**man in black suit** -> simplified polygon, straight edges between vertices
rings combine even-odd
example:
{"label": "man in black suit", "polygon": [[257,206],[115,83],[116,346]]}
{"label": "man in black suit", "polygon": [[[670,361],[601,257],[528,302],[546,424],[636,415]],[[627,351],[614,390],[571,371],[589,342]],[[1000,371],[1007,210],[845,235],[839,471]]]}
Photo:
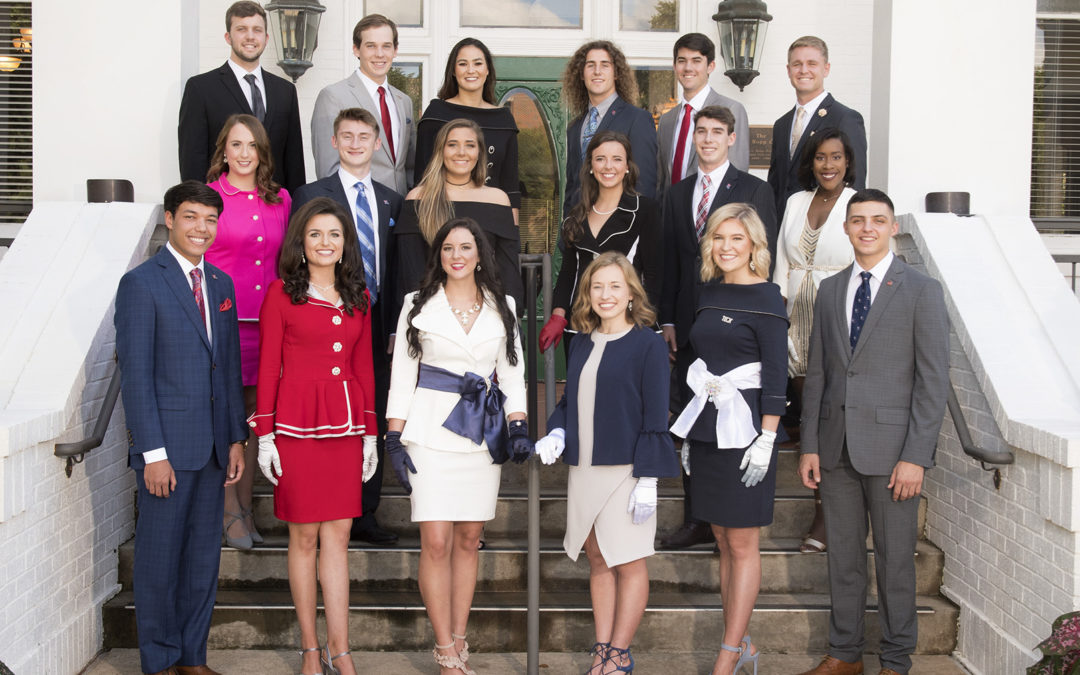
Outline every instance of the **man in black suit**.
{"label": "man in black suit", "polygon": [[806,141],[818,131],[827,128],[838,128],[845,132],[854,150],[855,178],[854,189],[859,190],[865,188],[867,169],[866,159],[867,145],[864,122],[860,113],[836,101],[825,89],[824,81],[830,70],[827,44],[815,36],[804,36],[794,41],[788,49],[787,73],[797,96],[796,106],[774,122],[768,182],[775,195],[778,220],[782,222],[787,199],[790,195],[803,189],[798,179],[799,160]]}
{"label": "man in black suit", "polygon": [[228,116],[240,113],[254,115],[264,126],[269,136],[274,167],[274,180],[291,193],[306,182],[298,101],[295,86],[284,79],[264,71],[258,62],[267,45],[266,12],[257,2],[242,0],[230,6],[226,13],[226,41],[231,47],[230,58],[219,68],[190,78],[186,84],[180,107],[178,128],[180,173],[182,178],[205,182],[217,138]]}
{"label": "man in black suit", "polygon": [[[394,545],[397,541],[397,535],[380,527],[375,520],[375,512],[380,502],[390,361],[394,338],[390,333],[397,320],[392,314],[395,295],[387,282],[393,277],[387,271],[388,261],[393,260],[393,227],[400,214],[403,198],[392,189],[372,179],[371,171],[372,161],[380,147],[380,127],[373,114],[364,108],[347,108],[338,112],[333,124],[331,143],[338,153],[339,165],[333,174],[297,189],[293,196],[293,212],[316,197],[328,197],[338,202],[352,215],[356,223],[362,250],[370,233],[373,237],[375,268],[367,279],[372,301],[372,342],[376,395],[376,415],[379,423],[378,446],[379,463],[375,474],[364,486],[362,493],[362,516],[353,522],[353,538],[378,545]],[[365,220],[370,214],[371,226],[367,233]],[[366,202],[367,212],[363,211],[361,202]]]}
{"label": "man in black suit", "polygon": [[564,217],[578,200],[580,189],[580,173],[588,141],[599,131],[610,130],[624,133],[630,139],[632,158],[638,169],[637,192],[652,199],[656,199],[658,183],[657,140],[656,128],[650,113],[632,104],[638,93],[633,74],[622,51],[609,40],[595,40],[582,45],[568,61],[562,80],[564,94],[571,114],[577,116],[567,129],[567,146],[566,183],[563,208]]}
{"label": "man in black suit", "polygon": [[[765,225],[770,251],[775,256],[778,227],[772,190],[764,181],[735,167],[729,160],[729,152],[736,142],[736,118],[729,108],[721,106],[705,106],[694,115],[693,140],[697,157],[697,173],[691,174],[668,189],[664,210],[665,240],[664,280],[659,317],[664,337],[675,365],[672,390],[673,408],[680,412],[690,397],[686,381],[687,370],[695,358],[689,342],[689,334],[695,315],[701,260],[699,241],[709,215],[725,204],[740,202],[752,204]],[[684,525],[660,541],[664,548],[684,548],[696,543],[713,541],[709,524],[691,518],[689,485],[692,477],[684,472]]]}

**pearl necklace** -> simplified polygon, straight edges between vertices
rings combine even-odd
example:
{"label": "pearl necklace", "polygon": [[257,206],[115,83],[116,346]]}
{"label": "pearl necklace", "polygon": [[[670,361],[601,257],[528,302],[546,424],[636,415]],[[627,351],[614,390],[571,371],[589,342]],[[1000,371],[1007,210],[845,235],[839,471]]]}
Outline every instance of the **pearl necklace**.
{"label": "pearl necklace", "polygon": [[480,311],[481,307],[481,303],[474,303],[472,307],[467,310],[459,310],[451,305],[450,308],[452,312],[457,318],[464,328],[466,327],[472,319],[474,314]]}
{"label": "pearl necklace", "polygon": [[605,216],[610,215],[618,209],[618,205],[610,211],[599,211],[594,204],[591,208],[594,213],[598,215]]}

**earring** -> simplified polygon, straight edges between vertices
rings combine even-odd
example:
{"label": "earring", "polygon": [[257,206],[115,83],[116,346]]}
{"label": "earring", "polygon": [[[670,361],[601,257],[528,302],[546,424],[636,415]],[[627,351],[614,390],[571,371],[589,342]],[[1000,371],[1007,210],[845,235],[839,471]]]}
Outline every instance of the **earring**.
{"label": "earring", "polygon": [[594,173],[592,169],[590,169],[589,172],[590,175],[594,175],[592,174]]}
{"label": "earring", "polygon": [[751,271],[755,271],[756,267],[755,263],[752,258],[749,262],[749,267]]}
{"label": "earring", "polygon": [[475,270],[477,272],[481,271],[482,268],[480,263],[477,263]]}
{"label": "earring", "polygon": [[633,302],[631,299],[628,303],[628,311],[632,311],[633,309]]}
{"label": "earring", "polygon": [[339,257],[338,261],[337,259],[337,264],[340,265],[341,265],[343,260],[343,256],[341,257]]}
{"label": "earring", "polygon": [[304,253],[302,251],[301,256],[301,262],[305,264],[306,264],[306,257]]}

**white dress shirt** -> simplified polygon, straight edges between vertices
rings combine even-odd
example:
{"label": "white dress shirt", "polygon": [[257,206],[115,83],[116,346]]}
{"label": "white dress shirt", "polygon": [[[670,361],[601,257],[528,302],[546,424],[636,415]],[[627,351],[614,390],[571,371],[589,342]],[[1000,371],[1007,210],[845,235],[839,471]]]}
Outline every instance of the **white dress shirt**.
{"label": "white dress shirt", "polygon": [[400,157],[402,150],[400,140],[400,126],[395,103],[388,80],[381,85],[373,81],[358,67],[356,73],[368,92],[375,105],[374,115],[382,127],[379,87],[385,87],[385,98],[390,118],[391,129],[383,131],[387,137],[392,139],[395,157]]}
{"label": "white dress shirt", "polygon": [[[189,287],[193,291],[194,287],[191,277],[191,271],[196,268],[200,270],[203,279],[201,287],[203,299],[203,304],[206,309],[205,321],[208,338],[212,340],[212,333],[210,321],[210,306],[207,293],[207,281],[204,262],[201,258],[197,266],[193,264],[173,248],[170,242],[166,242],[165,247],[179,263]],[[143,458],[146,464],[168,459],[165,447],[163,447],[143,452]]]}
{"label": "white dress shirt", "polygon": [[[678,149],[677,145],[683,119],[686,115],[686,105],[690,105],[692,111],[691,115],[695,114],[701,110],[711,90],[710,86],[705,86],[690,100],[681,100],[679,104],[680,112],[676,119],[672,144],[672,155],[668,160],[672,162],[672,172],[674,172],[674,159]],[[680,175],[685,177],[687,168],[693,148],[694,133],[693,122],[693,117],[691,117],[691,125],[688,132],[683,153],[683,164]]]}
{"label": "white dress shirt", "polygon": [[724,178],[730,165],[729,161],[725,160],[721,165],[712,171],[707,173],[702,172],[700,165],[698,170],[693,195],[693,200],[691,206],[691,215],[695,220],[697,216],[697,209],[703,194],[703,176],[708,175],[711,181],[710,192],[710,206],[713,199],[714,200]]}
{"label": "white dress shirt", "polygon": [[227,62],[234,74],[251,110],[254,111],[254,106],[252,97],[251,86],[244,78],[249,74],[255,75],[256,83],[262,96],[264,111],[268,110],[268,99],[263,78],[263,72],[261,66],[257,66],[253,71],[246,71],[239,65],[230,58]]}
{"label": "white dress shirt", "polygon": [[356,202],[358,191],[355,185],[358,181],[363,183],[372,221],[372,227],[374,240],[376,269],[375,273],[376,281],[380,288],[376,288],[376,293],[381,289],[379,223],[380,218],[378,206],[370,172],[362,178],[355,177],[339,165],[338,175],[350,206],[350,211],[353,217],[354,224],[358,222],[358,210],[356,206]]}
{"label": "white dress shirt", "polygon": [[792,129],[794,129],[795,122],[798,117],[798,110],[801,106],[806,112],[802,130],[805,132],[806,127],[821,104],[829,94],[828,90],[823,90],[820,94],[810,101],[802,105],[796,102],[795,111],[792,124]]}
{"label": "white dress shirt", "polygon": [[857,261],[853,263],[851,275],[849,279],[846,306],[847,325],[850,333],[850,328],[852,317],[852,311],[855,295],[862,282],[861,273],[865,271],[869,271],[872,275],[869,281],[871,307],[884,277],[893,261],[894,255],[890,250],[881,261],[870,270],[864,270]]}

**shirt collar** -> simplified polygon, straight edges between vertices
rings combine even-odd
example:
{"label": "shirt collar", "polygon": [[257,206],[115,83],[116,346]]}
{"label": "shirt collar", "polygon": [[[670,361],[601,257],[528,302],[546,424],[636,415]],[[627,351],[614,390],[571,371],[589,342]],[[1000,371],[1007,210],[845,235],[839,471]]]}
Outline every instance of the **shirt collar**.
{"label": "shirt collar", "polygon": [[255,77],[261,89],[266,89],[263,85],[263,74],[261,66],[257,66],[253,71],[247,71],[229,57],[227,63],[237,79],[243,82],[244,77],[249,74],[253,74]]}
{"label": "shirt collar", "polygon": [[860,277],[861,272],[868,271],[880,284],[892,263],[895,254],[890,250],[886,254],[874,267],[869,270],[864,270],[856,260],[852,267],[852,280]]}
{"label": "shirt collar", "polygon": [[187,258],[182,255],[167,241],[165,247],[172,254],[179,264],[185,276],[189,278],[191,270],[198,268],[205,278],[204,260],[201,258],[197,265],[192,264]]}
{"label": "shirt collar", "polygon": [[692,99],[686,100],[685,98],[680,102],[683,104],[689,104],[694,111],[700,111],[704,106],[706,100],[711,92],[711,88],[707,85],[700,90]]}
{"label": "shirt collar", "polygon": [[[807,115],[806,120],[808,122],[811,116],[815,113],[817,109],[829,94],[828,90],[823,90],[820,94],[813,99],[802,106],[806,111]],[[795,107],[796,111],[801,105],[797,101]]]}
{"label": "shirt collar", "polygon": [[726,160],[721,165],[712,171],[707,173],[702,172],[702,175],[708,175],[710,178],[713,186],[718,186],[723,180],[727,172],[730,165],[730,160]]}
{"label": "shirt collar", "polygon": [[370,171],[362,178],[356,177],[339,165],[338,174],[344,188],[347,192],[355,189],[356,182],[363,182],[366,191],[373,191],[373,185]]}
{"label": "shirt collar", "polygon": [[589,109],[596,107],[598,111],[598,115],[601,120],[604,117],[618,96],[617,92],[613,92],[609,97],[605,99],[595,106],[589,104]]}
{"label": "shirt collar", "polygon": [[364,86],[373,100],[377,103],[379,99],[378,90],[381,87],[386,87],[387,94],[390,94],[389,83],[387,78],[382,84],[377,83],[369,77],[357,66],[356,73]]}

